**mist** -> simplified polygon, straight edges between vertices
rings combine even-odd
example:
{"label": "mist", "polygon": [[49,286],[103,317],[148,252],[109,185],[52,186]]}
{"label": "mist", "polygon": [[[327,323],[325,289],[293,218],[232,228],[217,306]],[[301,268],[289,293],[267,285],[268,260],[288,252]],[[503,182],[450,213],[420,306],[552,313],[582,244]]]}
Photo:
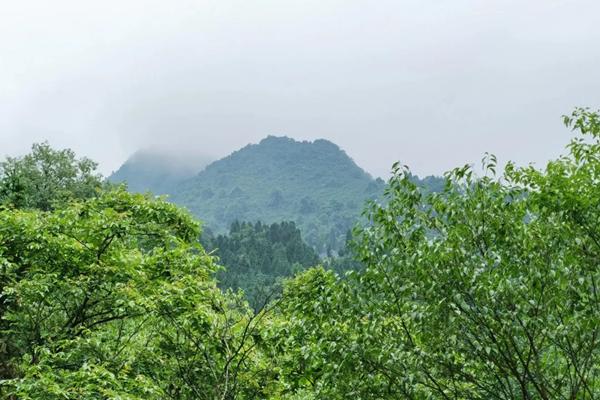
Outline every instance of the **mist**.
{"label": "mist", "polygon": [[132,153],[145,148],[216,159],[268,135],[285,135],[300,140],[325,138],[338,144],[360,165],[375,176],[387,176],[392,162],[399,160],[419,175],[438,174],[452,167],[479,160],[485,151],[496,153],[501,160],[542,163],[559,155],[570,137],[559,118],[577,106],[600,107],[599,2],[590,0],[470,1],[411,0],[370,2],[353,0],[257,1],[228,0],[210,1],[107,1],[97,2],[65,1],[32,1],[4,2],[0,12],[0,156],[24,154],[34,142],[46,140],[56,147],[68,147],[99,162],[105,175],[118,168]]}

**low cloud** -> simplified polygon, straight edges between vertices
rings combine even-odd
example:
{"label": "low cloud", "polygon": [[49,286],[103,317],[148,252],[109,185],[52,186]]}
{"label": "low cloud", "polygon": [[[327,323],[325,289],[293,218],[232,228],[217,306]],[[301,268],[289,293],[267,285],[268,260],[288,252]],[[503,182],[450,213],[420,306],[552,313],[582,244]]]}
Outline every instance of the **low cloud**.
{"label": "low cloud", "polygon": [[302,139],[326,138],[342,146],[359,164],[375,175],[385,176],[395,159],[409,165],[419,174],[437,174],[453,166],[478,160],[484,151],[494,152],[504,159],[542,162],[559,154],[570,137],[559,121],[561,115],[582,104],[600,108],[600,52],[595,50],[600,38],[600,4],[596,1],[499,1],[495,2],[422,0],[369,2],[356,0],[256,1],[229,0],[165,2],[159,1],[49,2],[27,1],[10,2],[2,6],[0,30],[0,146],[3,154],[23,154],[34,141],[46,140],[58,147],[70,147],[99,161],[103,172],[113,171],[132,153],[145,147],[218,158],[272,133]]}

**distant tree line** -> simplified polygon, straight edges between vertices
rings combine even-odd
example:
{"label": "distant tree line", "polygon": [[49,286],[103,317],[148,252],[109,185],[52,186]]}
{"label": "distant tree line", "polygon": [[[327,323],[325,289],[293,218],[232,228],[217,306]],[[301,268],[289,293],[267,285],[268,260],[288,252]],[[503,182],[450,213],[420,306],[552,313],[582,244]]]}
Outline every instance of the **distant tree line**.
{"label": "distant tree line", "polygon": [[202,236],[201,241],[205,249],[218,257],[220,264],[224,266],[224,270],[218,272],[217,277],[220,288],[242,289],[246,295],[251,305],[258,307],[267,299],[280,292],[282,279],[292,276],[296,273],[318,264],[320,260],[313,248],[307,245],[302,239],[300,231],[293,222],[283,222],[270,224],[243,222],[236,221],[232,224],[228,235],[213,235],[209,232],[205,232]]}

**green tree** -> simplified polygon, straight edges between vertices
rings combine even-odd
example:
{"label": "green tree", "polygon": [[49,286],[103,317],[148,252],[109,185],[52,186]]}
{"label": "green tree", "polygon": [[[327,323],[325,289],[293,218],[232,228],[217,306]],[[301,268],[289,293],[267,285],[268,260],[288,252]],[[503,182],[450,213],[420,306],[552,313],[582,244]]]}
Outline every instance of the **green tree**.
{"label": "green tree", "polygon": [[252,313],[245,302],[233,295],[225,295],[216,287],[214,259],[197,244],[199,228],[189,215],[164,201],[115,190],[52,212],[32,210],[0,210],[0,397],[24,399],[103,399],[108,398],[143,399],[218,399],[253,398],[267,385],[262,378],[269,371],[253,343],[265,313]]}
{"label": "green tree", "polygon": [[74,199],[85,199],[97,195],[97,191],[103,186],[102,177],[95,171],[98,164],[86,158],[77,158],[72,150],[53,150],[48,143],[33,144],[31,153],[19,158],[8,158],[0,164],[0,203],[16,208],[37,209],[47,211]]}
{"label": "green tree", "polygon": [[218,278],[221,288],[237,290],[242,289],[245,293],[251,306],[259,310],[267,300],[280,293],[279,281],[285,277],[290,277],[298,271],[318,264],[319,259],[314,250],[303,241],[300,231],[293,222],[284,222],[268,225],[260,222],[254,223],[234,221],[231,226],[229,235],[222,235],[214,236],[205,234],[202,239],[205,248],[219,257],[219,262],[226,268],[218,273]]}
{"label": "green tree", "polygon": [[564,122],[579,133],[568,146],[568,155],[550,163],[542,170],[509,164],[499,178],[496,174],[496,158],[488,155],[483,162],[484,176],[477,177],[468,165],[447,173],[445,189],[437,193],[426,192],[412,181],[409,170],[396,164],[383,204],[372,203],[367,213],[372,224],[356,231],[356,254],[365,268],[342,279],[320,270],[309,271],[288,283],[281,309],[281,322],[270,336],[288,394],[310,392],[317,398],[341,398],[484,399],[594,399],[600,390],[600,302],[598,296],[600,248],[600,116],[579,108]]}

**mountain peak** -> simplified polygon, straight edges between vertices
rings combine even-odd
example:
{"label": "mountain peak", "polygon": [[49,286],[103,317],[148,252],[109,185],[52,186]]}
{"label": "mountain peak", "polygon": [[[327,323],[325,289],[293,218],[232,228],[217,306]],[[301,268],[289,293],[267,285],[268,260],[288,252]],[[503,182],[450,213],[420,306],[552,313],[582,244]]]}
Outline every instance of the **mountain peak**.
{"label": "mountain peak", "polygon": [[258,143],[259,145],[278,144],[287,143],[285,144],[294,143],[298,143],[296,140],[287,136],[282,136],[268,135],[268,136],[264,138]]}
{"label": "mountain peak", "polygon": [[335,144],[325,139],[310,141],[298,141],[286,136],[267,136],[258,143],[248,145],[224,158],[214,162],[197,175],[178,186],[172,197],[173,201],[188,208],[216,232],[224,232],[234,220],[259,221],[270,223],[286,220],[296,222],[308,242],[320,251],[324,251],[323,247],[340,248],[344,245],[347,231],[360,215],[365,200],[376,197],[382,192],[384,184],[375,180],[358,166],[348,155]]}
{"label": "mountain peak", "polygon": [[309,141],[305,140],[301,141],[296,140],[287,136],[282,136],[268,135],[259,142],[258,145],[302,145],[306,146],[307,145],[316,147],[327,148],[334,150],[340,150],[339,146],[332,142],[326,139],[320,138],[313,141]]}

